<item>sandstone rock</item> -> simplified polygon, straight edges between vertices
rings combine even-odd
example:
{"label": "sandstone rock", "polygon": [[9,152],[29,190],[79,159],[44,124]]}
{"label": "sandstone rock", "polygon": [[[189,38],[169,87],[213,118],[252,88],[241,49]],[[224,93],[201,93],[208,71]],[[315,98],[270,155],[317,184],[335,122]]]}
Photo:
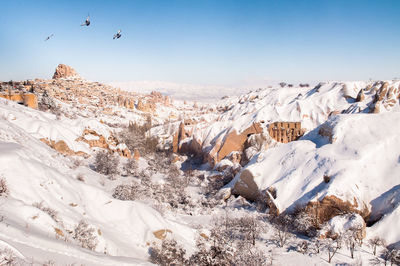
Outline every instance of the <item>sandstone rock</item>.
{"label": "sandstone rock", "polygon": [[153,234],[155,237],[161,240],[164,240],[166,238],[168,233],[172,233],[173,232],[169,229],[162,229],[160,230],[154,231]]}
{"label": "sandstone rock", "polygon": [[240,195],[246,198],[246,199],[254,201],[259,197],[260,193],[257,185],[254,181],[254,178],[252,172],[247,169],[245,169],[241,172],[239,181],[235,183],[234,188],[233,186],[232,193],[235,194]]}
{"label": "sandstone rock", "polygon": [[138,161],[140,158],[140,154],[138,149],[136,147],[134,150],[134,156],[133,156],[136,161]]}
{"label": "sandstone rock", "polygon": [[151,101],[147,99],[140,99],[137,104],[137,109],[143,112],[154,112],[156,108],[156,105]]}
{"label": "sandstone rock", "polygon": [[249,135],[253,134],[262,133],[262,129],[260,123],[253,123],[253,125],[248,128],[244,131],[239,134],[234,130],[233,130],[225,136],[225,139],[219,150],[217,154],[216,161],[214,162],[218,162],[224,158],[233,151],[243,151],[244,144],[247,139]]}
{"label": "sandstone rock", "polygon": [[344,201],[341,199],[333,195],[325,196],[322,200],[318,201],[310,201],[307,205],[305,209],[308,214],[312,217],[316,217],[318,219],[318,223],[322,224],[328,221],[334,217],[340,215],[344,213],[358,213],[364,220],[368,217],[370,213],[368,209],[365,204],[363,205],[361,211],[356,200],[352,203],[348,201]]}
{"label": "sandstone rock", "polygon": [[304,134],[301,127],[301,122],[274,122],[268,126],[268,131],[270,136],[277,141],[282,143],[286,143],[297,140],[299,138]]}
{"label": "sandstone rock", "polygon": [[67,65],[63,64],[59,64],[56,69],[54,74],[52,78],[54,79],[67,78],[75,77],[79,77],[78,73],[71,67]]}
{"label": "sandstone rock", "polygon": [[8,93],[4,94],[0,94],[0,97],[3,98],[10,100],[15,101],[26,106],[31,108],[36,109],[38,108],[38,104],[37,97],[35,94],[29,93]]}
{"label": "sandstone rock", "polygon": [[66,143],[62,140],[61,140],[57,142],[43,138],[42,138],[39,140],[43,142],[60,153],[64,155],[68,155],[69,156],[73,155],[82,156],[86,158],[90,156],[89,155],[81,151],[76,152],[70,149]]}

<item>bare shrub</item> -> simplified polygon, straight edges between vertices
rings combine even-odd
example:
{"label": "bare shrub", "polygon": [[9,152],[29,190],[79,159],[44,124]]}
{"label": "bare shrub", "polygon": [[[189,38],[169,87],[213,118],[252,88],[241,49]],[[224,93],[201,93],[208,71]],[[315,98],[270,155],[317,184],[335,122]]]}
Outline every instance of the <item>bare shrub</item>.
{"label": "bare shrub", "polygon": [[244,243],[240,242],[235,252],[234,257],[234,264],[232,265],[239,266],[245,265],[252,266],[266,265],[267,259],[267,258],[264,253],[260,250],[254,247],[255,246],[242,245],[240,245]]}
{"label": "bare shrub", "polygon": [[9,189],[7,185],[6,179],[4,177],[0,177],[0,196],[5,196],[9,195]]}
{"label": "bare shrub", "polygon": [[57,218],[58,213],[57,211],[49,207],[44,206],[43,201],[39,203],[37,202],[33,203],[32,206],[35,207],[49,215],[54,221],[58,223],[59,221],[58,216]]}
{"label": "bare shrub", "polygon": [[325,183],[329,183],[331,178],[329,175],[325,174],[323,177],[323,179]]}
{"label": "bare shrub", "polygon": [[312,237],[316,236],[317,232],[316,223],[316,217],[311,213],[306,210],[306,208],[300,205],[296,205],[293,212],[292,227],[294,230],[302,234]]}
{"label": "bare shrub", "polygon": [[18,257],[16,256],[15,255],[11,249],[5,248],[0,250],[0,265],[20,265],[17,260],[18,260]]}
{"label": "bare shrub", "polygon": [[368,240],[369,247],[370,246],[373,250],[373,254],[376,255],[376,250],[378,246],[384,246],[385,244],[385,240],[377,236],[375,237],[374,237]]}
{"label": "bare shrub", "polygon": [[297,251],[303,254],[306,254],[307,253],[309,249],[309,245],[308,241],[302,241],[297,247]]}
{"label": "bare shrub", "polygon": [[186,251],[173,239],[167,239],[169,238],[163,240],[161,245],[156,245],[151,247],[149,251],[150,255],[150,259],[152,263],[159,265],[165,266],[176,265],[187,265],[187,261],[185,257]]}
{"label": "bare shrub", "polygon": [[129,175],[137,175],[138,166],[138,162],[134,158],[130,158],[124,165],[124,171]]}
{"label": "bare shrub", "polygon": [[91,250],[95,250],[96,247],[98,243],[98,240],[96,235],[96,231],[94,228],[90,227],[88,223],[86,221],[82,220],[81,220],[77,226],[75,228],[73,234],[73,238],[84,248],[90,249]]}
{"label": "bare shrub", "polygon": [[135,182],[130,183],[132,184],[124,184],[120,185],[115,188],[112,196],[117,199],[126,201],[127,200],[136,200],[141,198],[146,195],[146,191],[145,188],[141,187],[141,185]]}
{"label": "bare shrub", "polygon": [[94,164],[95,170],[100,173],[105,175],[110,176],[117,174],[118,174],[119,156],[115,156],[115,155],[106,151],[100,151],[96,153]]}
{"label": "bare shrub", "polygon": [[284,82],[280,82],[279,84],[281,87],[282,88],[286,86],[288,84]]}

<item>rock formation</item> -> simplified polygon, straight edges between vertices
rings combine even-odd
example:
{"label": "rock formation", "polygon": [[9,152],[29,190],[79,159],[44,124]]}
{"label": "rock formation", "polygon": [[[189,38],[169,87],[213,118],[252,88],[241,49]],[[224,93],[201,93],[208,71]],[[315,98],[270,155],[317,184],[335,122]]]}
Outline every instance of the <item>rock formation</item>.
{"label": "rock formation", "polygon": [[67,65],[63,64],[59,64],[56,69],[54,74],[52,78],[54,79],[67,78],[79,77],[78,73],[71,67]]}

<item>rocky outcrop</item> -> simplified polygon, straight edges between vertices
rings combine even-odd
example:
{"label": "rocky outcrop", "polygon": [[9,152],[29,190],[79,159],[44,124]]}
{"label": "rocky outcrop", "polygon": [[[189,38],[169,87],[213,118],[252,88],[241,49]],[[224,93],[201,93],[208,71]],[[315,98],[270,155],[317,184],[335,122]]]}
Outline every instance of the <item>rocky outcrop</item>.
{"label": "rocky outcrop", "polygon": [[271,124],[270,124],[268,128],[269,135],[274,139],[279,142],[283,143],[287,143],[299,139],[305,132],[306,131],[301,128],[301,122],[275,122]]}
{"label": "rocky outcrop", "polygon": [[54,74],[53,75],[52,79],[69,78],[74,78],[79,77],[78,73],[71,67],[67,65],[63,64],[59,64],[56,69]]}
{"label": "rocky outcrop", "polygon": [[137,105],[137,110],[139,110],[143,112],[154,112],[156,108],[156,104],[148,99],[142,98],[144,99],[139,99]]}
{"label": "rocky outcrop", "polygon": [[349,201],[345,201],[333,195],[325,196],[322,200],[312,201],[308,202],[307,206],[306,206],[305,210],[310,216],[317,218],[318,224],[322,224],[328,221],[334,217],[346,213],[356,213],[360,215],[364,220],[367,220],[370,214],[370,212],[365,204],[363,206],[359,206],[355,198],[353,203]]}
{"label": "rocky outcrop", "polygon": [[365,90],[361,89],[358,94],[356,100],[356,102],[360,102],[364,101],[365,97],[364,91]]}
{"label": "rocky outcrop", "polygon": [[64,155],[72,156],[76,155],[77,156],[82,156],[86,158],[90,156],[84,152],[80,151],[74,152],[76,151],[71,150],[65,142],[66,141],[61,140],[56,142],[56,141],[45,139],[47,138],[42,138],[39,140],[43,142],[60,153]]}
{"label": "rocky outcrop", "polygon": [[9,93],[5,94],[0,94],[0,97],[3,98],[10,100],[15,101],[26,106],[31,108],[36,109],[38,108],[38,102],[37,97],[35,94],[31,93]]}
{"label": "rocky outcrop", "polygon": [[118,143],[118,140],[112,135],[111,135],[107,138],[99,134],[95,131],[90,129],[85,129],[80,137],[75,140],[77,141],[81,141],[86,143],[89,144],[90,148],[96,148],[94,147],[101,148],[116,151],[119,155],[127,158],[131,158],[131,153],[130,151],[125,144],[121,143]]}

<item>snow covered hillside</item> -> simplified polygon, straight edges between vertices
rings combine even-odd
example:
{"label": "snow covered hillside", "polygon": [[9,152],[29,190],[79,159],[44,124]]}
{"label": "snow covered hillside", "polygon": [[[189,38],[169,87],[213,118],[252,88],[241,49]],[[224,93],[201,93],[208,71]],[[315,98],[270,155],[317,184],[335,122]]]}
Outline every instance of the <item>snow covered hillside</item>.
{"label": "snow covered hillside", "polygon": [[[168,228],[186,242],[193,234],[192,229],[162,217],[156,210],[140,202],[121,201],[113,198],[103,185],[105,181],[103,176],[83,166],[74,167],[72,158],[64,157],[37,139],[35,134],[41,130],[31,131],[35,124],[24,123],[22,116],[14,116],[10,114],[30,112],[34,114],[37,112],[13,103],[6,104],[2,100],[1,105],[3,111],[0,126],[0,176],[6,180],[9,192],[7,196],[0,198],[0,228],[0,248],[9,248],[18,252],[23,260],[41,263],[52,260],[62,264],[81,263],[88,265],[119,265],[146,264],[148,248],[147,244],[155,239],[154,232]],[[80,247],[81,243],[73,237],[73,232],[81,220],[85,221],[93,228],[98,242],[94,252]],[[68,125],[52,124],[57,121],[53,119],[43,123],[39,128],[44,131],[69,133]],[[78,176],[84,177],[84,182],[77,180]],[[11,110],[6,117],[4,109]]]}
{"label": "snow covered hillside", "polygon": [[[0,98],[0,264],[68,265],[74,263],[88,265],[250,265],[328,265],[332,263],[340,265],[398,263],[400,259],[400,158],[400,91],[400,81],[354,82],[326,82],[310,88],[307,84],[297,87],[283,85],[254,91],[237,96],[231,94],[213,103],[199,103],[176,101],[156,92],[146,95],[124,92],[96,82],[62,77],[54,80],[39,80],[19,84],[20,90],[12,91],[8,83],[2,95],[8,99],[15,94],[14,102]],[[30,108],[23,106],[26,89],[31,90],[30,97],[39,101]]]}

